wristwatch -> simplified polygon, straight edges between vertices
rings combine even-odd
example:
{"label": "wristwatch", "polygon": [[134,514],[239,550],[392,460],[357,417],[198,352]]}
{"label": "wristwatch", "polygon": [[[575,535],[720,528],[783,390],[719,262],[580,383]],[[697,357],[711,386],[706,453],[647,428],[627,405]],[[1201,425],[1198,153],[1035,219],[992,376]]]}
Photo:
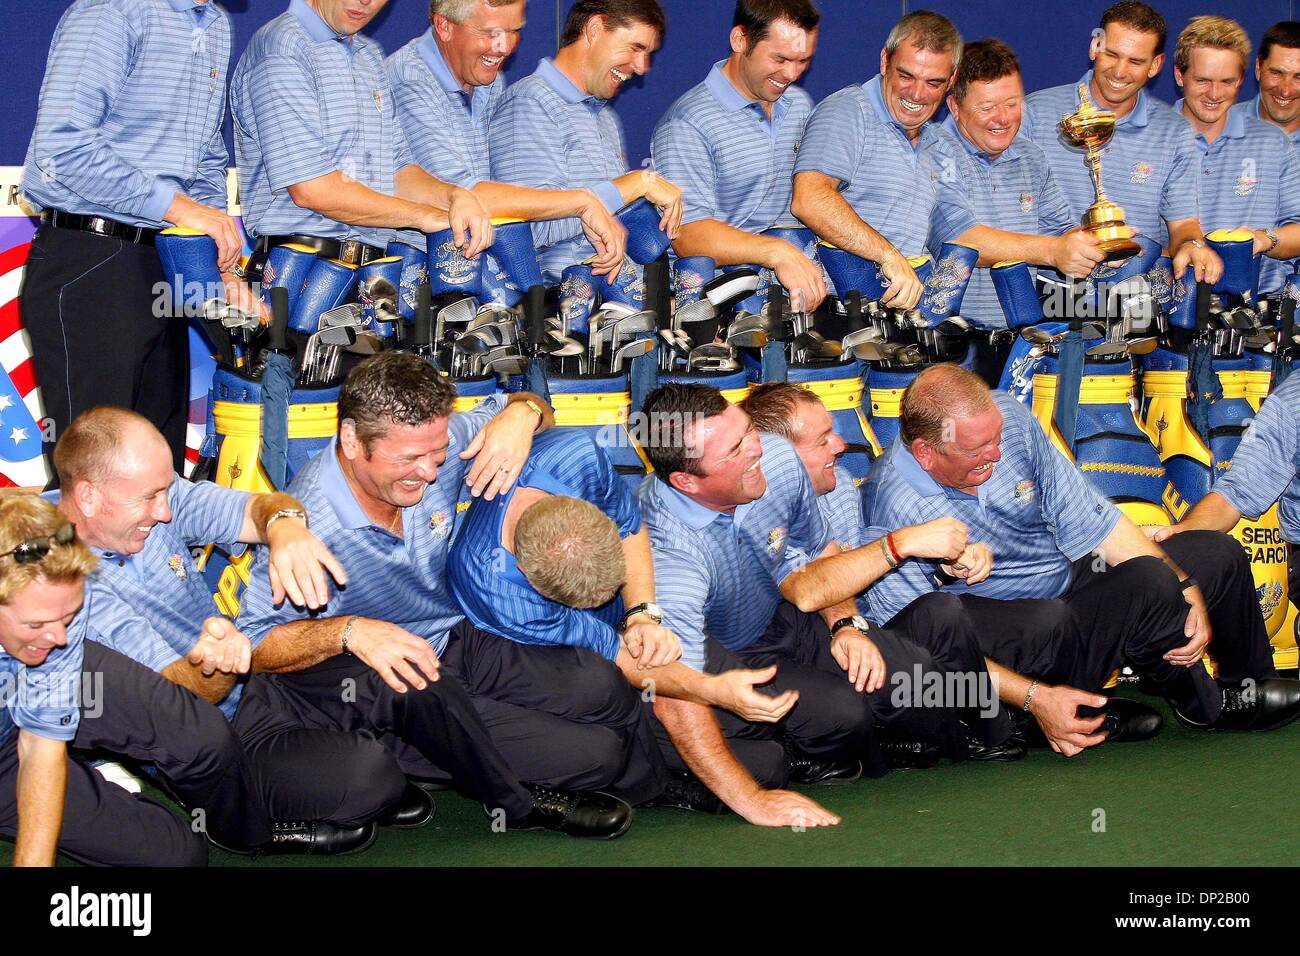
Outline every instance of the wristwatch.
{"label": "wristwatch", "polygon": [[864,636],[868,636],[869,622],[860,614],[842,618],[836,621],[831,627],[831,631],[832,637],[841,630],[845,628],[851,627],[857,630]]}
{"label": "wristwatch", "polygon": [[621,620],[617,631],[621,634],[627,629],[629,619],[637,614],[648,616],[657,626],[663,623],[663,612],[657,604],[650,602],[645,602],[632,607],[626,611]]}
{"label": "wristwatch", "polygon": [[1270,242],[1270,246],[1261,253],[1264,255],[1269,255],[1276,249],[1279,243],[1279,237],[1276,228],[1269,228],[1264,230],[1264,234]]}

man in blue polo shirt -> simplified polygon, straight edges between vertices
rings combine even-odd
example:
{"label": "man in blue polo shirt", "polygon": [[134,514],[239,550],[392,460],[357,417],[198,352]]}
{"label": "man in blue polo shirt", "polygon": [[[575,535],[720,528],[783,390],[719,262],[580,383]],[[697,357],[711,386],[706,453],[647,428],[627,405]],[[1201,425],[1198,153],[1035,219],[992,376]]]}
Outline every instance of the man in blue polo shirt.
{"label": "man in blue polo shirt", "polygon": [[[1051,443],[1028,410],[1004,393],[994,393],[973,373],[947,363],[922,372],[903,395],[901,436],[873,470],[863,505],[870,536],[885,534],[900,521],[951,515],[966,524],[971,539],[988,543],[996,560],[991,574],[978,584],[950,584],[973,617],[1005,702],[1033,714],[1053,748],[1069,756],[1104,740],[1105,698],[1097,693],[1113,670],[1125,662],[1153,683],[1183,723],[1200,728],[1272,729],[1300,715],[1300,682],[1277,680],[1248,562],[1238,544],[1226,535],[1206,532],[1178,535],[1162,550],[1099,493]],[[876,583],[868,593],[872,609],[885,619],[942,585],[931,562],[912,559]],[[1211,637],[1219,678],[1211,678],[1200,662]]]}
{"label": "man in blue polo shirt", "polygon": [[1036,91],[1025,100],[1024,134],[1042,148],[1077,221],[1095,200],[1094,186],[1081,149],[1066,144],[1057,128],[1063,116],[1074,113],[1080,103],[1078,86],[1085,85],[1096,108],[1116,113],[1117,124],[1102,159],[1103,180],[1107,195],[1124,209],[1126,224],[1171,251],[1174,275],[1182,275],[1191,264],[1199,281],[1217,282],[1222,273],[1222,261],[1205,245],[1197,205],[1197,157],[1191,131],[1174,109],[1150,96],[1143,87],[1162,70],[1167,29],[1162,15],[1145,3],[1125,0],[1105,9],[1088,51],[1095,66],[1076,83]]}
{"label": "man in blue polo shirt", "polygon": [[[249,771],[273,824],[266,851],[340,854],[362,848],[374,841],[374,821],[399,803],[406,783],[390,754],[377,742],[352,734],[317,730],[303,724],[263,678],[247,679],[251,653],[249,642],[227,619],[215,615],[211,591],[191,559],[191,549],[213,542],[268,543],[271,583],[280,597],[318,608],[328,600],[330,576],[342,586],[348,579],[335,559],[306,527],[306,515],[296,498],[283,493],[251,494],[202,482],[185,482],[172,471],[159,436],[148,422],[128,411],[104,407],[82,414],[61,437],[54,456],[61,480],[59,507],[100,560],[99,572],[88,583],[94,606],[94,638],[219,708],[247,752]],[[424,793],[411,786],[405,820],[429,820],[433,812]]]}
{"label": "man in blue polo shirt", "polygon": [[1255,73],[1260,92],[1253,98],[1235,105],[1232,109],[1279,126],[1292,142],[1300,144],[1300,21],[1281,21],[1270,27],[1262,37],[1255,63]]}
{"label": "man in blue polo shirt", "polygon": [[707,256],[720,266],[754,264],[770,269],[795,302],[801,300],[805,309],[815,309],[826,296],[825,282],[820,269],[803,251],[776,237],[760,235],[771,227],[799,228],[790,208],[795,159],[812,106],[811,96],[794,84],[811,63],[817,43],[820,15],[811,0],[738,0],[733,21],[730,57],[715,64],[705,80],[681,96],[657,123],[652,144],[654,169],[681,187],[683,195],[683,226],[673,246],[679,256]]}
{"label": "man in blue polo shirt", "polygon": [[[622,126],[610,102],[630,77],[643,75],[650,70],[650,59],[661,40],[667,22],[656,0],[579,0],[570,10],[555,58],[543,58],[534,73],[507,88],[489,126],[492,177],[502,182],[542,189],[590,189],[611,213],[642,197],[662,210],[660,225],[670,237],[676,237],[682,214],[680,188],[649,170],[628,171]],[[533,233],[546,283],[558,283],[565,268],[592,259],[596,254],[577,217],[533,223]]]}
{"label": "man in blue polo shirt", "polygon": [[1251,48],[1245,31],[1235,21],[1215,16],[1194,17],[1179,37],[1176,47],[1174,76],[1185,95],[1175,105],[1193,128],[1203,175],[1199,178],[1200,220],[1206,231],[1244,229],[1254,234],[1254,253],[1263,256],[1258,280],[1259,293],[1275,292],[1294,270],[1290,261],[1300,254],[1300,154],[1280,128],[1247,113],[1231,110],[1243,82]]}
{"label": "man in blue polo shirt", "polygon": [[[127,727],[156,737],[147,744],[181,749],[191,746],[177,735],[196,728],[181,721],[159,726],[118,693],[123,685],[116,679],[136,666],[113,652],[85,641],[87,615],[82,613],[85,576],[94,571],[97,560],[53,505],[34,495],[13,492],[0,497],[0,727],[0,833],[15,837],[14,865],[52,866],[58,850],[89,865],[203,865],[208,855],[205,840],[184,820],[162,804],[107,782],[69,748],[110,744]],[[218,758],[219,772],[229,768]]]}
{"label": "man in blue polo shirt", "polygon": [[[808,475],[788,442],[775,435],[760,435],[744,411],[707,385],[664,385],[648,398],[644,411],[653,427],[645,447],[656,474],[642,484],[639,495],[653,550],[658,596],[665,622],[681,639],[683,664],[713,672],[716,643],[747,667],[778,666],[770,686],[778,693],[797,689],[800,698],[782,726],[794,751],[820,760],[863,758],[870,773],[882,770],[875,733],[961,759],[968,748],[954,708],[946,701],[918,708],[904,687],[943,678],[931,654],[896,633],[872,626],[858,614],[852,591],[835,597],[840,585],[826,560],[841,553],[815,501]],[[686,724],[671,730],[680,749],[696,728]]]}
{"label": "man in blue polo shirt", "polygon": [[236,224],[226,213],[225,81],[231,52],[231,22],[223,9],[209,0],[79,0],[66,11],[54,35],[20,188],[27,201],[44,212],[26,264],[19,308],[30,339],[45,411],[60,434],[82,410],[106,403],[135,409],[147,417],[166,435],[177,471],[183,468],[188,401],[188,340],[185,323],[157,307],[157,285],[165,280],[153,243],[157,231],[172,225],[195,229],[215,239],[220,267],[228,275],[237,263],[243,241]]}
{"label": "man in blue polo shirt", "polygon": [[377,0],[359,8],[345,0],[291,0],[287,11],[261,27],[250,40],[233,73],[230,93],[245,226],[257,240],[257,252],[292,242],[315,248],[324,256],[357,265],[384,256],[392,228],[433,232],[452,226],[457,246],[472,259],[494,239],[490,219],[479,199],[428,174],[413,161],[398,119],[379,44],[359,33],[388,2]]}
{"label": "man in blue polo shirt", "polygon": [[[387,58],[386,67],[396,101],[397,115],[415,163],[433,176],[476,193],[493,216],[525,220],[578,218],[597,255],[592,271],[599,275],[616,275],[622,265],[627,233],[592,190],[582,189],[534,189],[492,181],[488,124],[504,92],[503,62],[514,52],[524,24],[525,0],[439,0],[431,5],[431,28]],[[417,233],[402,233],[400,239],[421,248],[425,238]]]}
{"label": "man in blue polo shirt", "polygon": [[[636,698],[615,668],[582,666],[566,649],[524,647],[481,631],[466,622],[447,584],[447,560],[463,484],[490,499],[509,488],[524,467],[534,430],[552,424],[550,411],[529,393],[490,396],[469,413],[452,415],[455,388],[417,355],[390,351],[364,360],[347,376],[340,394],[338,437],[297,473],[289,488],[302,502],[320,538],[349,570],[349,582],[315,613],[274,601],[259,554],[238,622],[257,646],[252,663],[319,726],[375,732],[396,748],[403,769],[425,776],[450,776],[481,799],[496,823],[512,829],[547,828],[586,836],[617,837],[632,823],[630,806],[604,789],[637,802],[653,794],[654,780],[629,753],[641,719]],[[567,681],[573,688],[562,707],[548,707]]]}
{"label": "man in blue polo shirt", "polygon": [[[774,697],[753,689],[773,677],[776,667],[703,673],[677,661],[681,644],[662,624],[662,614],[656,602],[650,541],[634,493],[619,477],[605,452],[582,434],[557,431],[539,437],[515,488],[495,500],[473,502],[453,547],[450,579],[457,599],[474,625],[523,644],[580,646],[617,665],[635,689],[653,694],[654,711],[667,716],[653,727],[674,776],[658,803],[717,812],[720,801],[758,825],[829,824],[839,820],[802,796],[778,790],[789,779],[785,757],[774,727],[798,700],[793,690]],[[686,741],[680,753],[666,728],[685,709],[709,726],[714,744],[712,758],[693,775],[698,760]],[[712,791],[699,782],[705,778],[715,785]]]}
{"label": "man in blue polo shirt", "polygon": [[930,123],[951,85],[962,54],[962,37],[943,15],[918,10],[903,17],[892,29],[880,56],[880,74],[863,85],[844,88],[817,105],[809,120],[795,166],[792,209],[795,215],[826,242],[878,264],[890,284],[882,302],[889,307],[914,308],[924,287],[906,259],[923,254],[935,201],[937,173],[927,153],[937,133]]}

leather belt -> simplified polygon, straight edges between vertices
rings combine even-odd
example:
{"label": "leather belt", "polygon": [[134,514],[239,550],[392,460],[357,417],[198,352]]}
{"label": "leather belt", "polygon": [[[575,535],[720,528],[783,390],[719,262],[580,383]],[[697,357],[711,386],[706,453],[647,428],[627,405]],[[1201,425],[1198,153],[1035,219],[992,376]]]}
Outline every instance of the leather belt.
{"label": "leather belt", "polygon": [[156,236],[160,230],[155,228],[127,225],[111,219],[99,216],[75,214],[56,209],[46,209],[42,215],[42,223],[52,227],[85,232],[105,237],[122,239],[134,244],[147,245],[154,245]]}
{"label": "leather belt", "polygon": [[312,249],[325,258],[334,259],[353,265],[362,265],[385,256],[386,252],[384,248],[367,244],[357,240],[341,240],[297,234],[294,235],[264,236],[258,238],[256,252],[264,253],[275,247],[290,244],[299,244]]}

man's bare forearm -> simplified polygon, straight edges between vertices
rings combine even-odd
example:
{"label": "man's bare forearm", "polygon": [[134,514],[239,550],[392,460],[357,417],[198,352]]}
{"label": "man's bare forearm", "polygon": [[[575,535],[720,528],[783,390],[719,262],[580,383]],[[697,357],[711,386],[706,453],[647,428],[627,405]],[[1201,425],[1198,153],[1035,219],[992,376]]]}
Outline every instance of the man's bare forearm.
{"label": "man's bare forearm", "polygon": [[16,786],[16,799],[18,811],[18,829],[13,860],[13,866],[29,867],[54,865],[64,809],[67,774],[67,752],[65,743],[37,736],[26,731],[19,731],[17,745],[19,764]]}
{"label": "man's bare forearm", "polygon": [[890,568],[878,540],[846,552],[830,553],[788,575],[780,586],[782,595],[802,611],[811,612],[854,599],[887,573]]}
{"label": "man's bare forearm", "polygon": [[397,171],[394,178],[395,195],[404,200],[408,200],[443,211],[449,210],[453,192],[456,187],[430,174],[416,164],[411,164]]}
{"label": "man's bare forearm", "polygon": [[270,492],[251,496],[246,511],[240,541],[244,543],[259,544],[266,542],[266,529],[267,521],[278,512],[295,509],[305,511],[301,503],[293,496],[283,492]]}
{"label": "man's bare forearm", "polygon": [[286,673],[306,669],[342,653],[341,640],[348,616],[294,621],[275,626],[255,650],[252,657],[253,672]]}
{"label": "man's bare forearm", "polygon": [[319,178],[289,187],[289,194],[297,206],[309,209],[335,221],[358,226],[389,228],[407,228],[431,232],[448,226],[446,216],[437,219],[436,211],[427,205],[404,198],[382,194],[335,171]]}
{"label": "man's bare forearm", "polygon": [[540,189],[492,181],[484,181],[475,185],[471,190],[482,202],[493,218],[510,218],[528,221],[578,217],[593,204],[600,202],[590,190],[580,189],[561,190]]}
{"label": "man's bare forearm", "polygon": [[659,697],[654,704],[656,714],[686,765],[696,777],[730,808],[736,811],[762,789],[732,752],[711,710],[699,704]]}
{"label": "man's bare forearm", "polygon": [[212,704],[219,704],[229,695],[237,680],[237,675],[218,672],[209,677],[205,677],[199,668],[190,663],[188,659],[183,658],[162,669],[161,675],[172,682],[188,690]]}
{"label": "man's bare forearm", "polygon": [[794,182],[794,200],[792,208],[793,213],[822,239],[841,249],[866,259],[878,262],[899,253],[892,244],[858,216],[836,188],[835,181],[819,173],[797,173]]}
{"label": "man's bare forearm", "polygon": [[1210,491],[1173,528],[1174,533],[1192,530],[1206,530],[1228,532],[1240,521],[1242,514],[1223,495],[1215,491]]}
{"label": "man's bare forearm", "polygon": [[986,268],[1003,261],[1022,261],[1035,265],[1045,266],[1052,265],[1057,237],[1011,232],[982,225],[977,225],[960,234],[955,241],[960,244],[976,248],[979,252],[978,266]]}
{"label": "man's bare forearm", "polygon": [[782,251],[777,244],[792,248],[781,239],[749,233],[714,219],[704,219],[682,226],[673,246],[678,256],[708,256],[719,266],[730,265],[758,265],[775,269]]}
{"label": "man's bare forearm", "polygon": [[620,647],[615,663],[632,686],[640,693],[651,692],[655,698],[661,696],[703,705],[719,705],[718,695],[714,693],[716,678],[693,668],[678,661],[664,666],[639,670],[636,660],[624,648]]}

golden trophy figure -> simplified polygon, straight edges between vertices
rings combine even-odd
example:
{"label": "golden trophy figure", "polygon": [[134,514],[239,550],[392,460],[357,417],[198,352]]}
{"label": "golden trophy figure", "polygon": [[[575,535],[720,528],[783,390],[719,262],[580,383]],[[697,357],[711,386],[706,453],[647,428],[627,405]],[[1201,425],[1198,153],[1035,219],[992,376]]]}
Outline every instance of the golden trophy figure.
{"label": "golden trophy figure", "polygon": [[1113,112],[1097,109],[1092,102],[1086,84],[1079,84],[1080,104],[1074,113],[1063,117],[1059,127],[1070,145],[1085,149],[1086,160],[1094,185],[1096,200],[1086,211],[1082,219],[1083,228],[1094,236],[1105,254],[1105,261],[1113,265],[1124,261],[1141,251],[1134,239],[1137,231],[1124,223],[1124,210],[1106,197],[1102,180],[1101,151],[1113,136],[1117,118]]}

